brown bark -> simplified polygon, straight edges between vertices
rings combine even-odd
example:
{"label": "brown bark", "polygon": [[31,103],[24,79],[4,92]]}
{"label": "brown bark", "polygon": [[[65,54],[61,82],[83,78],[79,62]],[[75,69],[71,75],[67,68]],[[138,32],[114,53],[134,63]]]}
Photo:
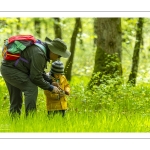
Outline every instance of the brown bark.
{"label": "brown bark", "polygon": [[21,22],[20,18],[16,18],[18,19],[18,22],[16,27],[17,31],[17,34],[21,33],[20,32],[20,20]]}
{"label": "brown bark", "polygon": [[61,40],[62,36],[61,27],[60,22],[60,18],[54,18],[54,28],[55,34],[55,38],[60,38]]}
{"label": "brown bark", "polygon": [[136,37],[135,48],[134,46],[134,51],[132,59],[132,63],[131,74],[130,72],[128,83],[131,83],[134,87],[136,83],[136,79],[138,70],[139,59],[140,45],[142,44],[142,40],[143,24],[143,18],[139,18],[137,25]]}
{"label": "brown bark", "polygon": [[97,48],[95,56],[95,63],[94,68],[93,75],[90,82],[89,81],[89,86],[91,87],[94,85],[99,85],[102,83],[107,83],[107,80],[113,78],[117,77],[122,75],[121,56],[121,32],[121,18],[97,18]]}
{"label": "brown bark", "polygon": [[41,22],[39,18],[35,18],[34,21],[35,31],[38,38],[42,37],[41,36]]}
{"label": "brown bark", "polygon": [[71,80],[71,74],[73,62],[75,50],[76,43],[77,35],[79,32],[81,21],[81,19],[80,18],[76,18],[75,21],[76,21],[75,24],[74,30],[71,38],[71,42],[70,49],[71,55],[67,61],[66,64],[64,72],[65,70],[65,73],[67,80]]}

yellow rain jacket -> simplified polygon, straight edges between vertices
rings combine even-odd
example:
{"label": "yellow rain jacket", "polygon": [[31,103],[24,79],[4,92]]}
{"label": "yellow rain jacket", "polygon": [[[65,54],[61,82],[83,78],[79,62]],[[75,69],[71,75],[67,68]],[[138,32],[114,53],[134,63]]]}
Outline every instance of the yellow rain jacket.
{"label": "yellow rain jacket", "polygon": [[[65,94],[63,97],[60,97],[60,94],[58,94],[51,92],[47,90],[44,90],[44,93],[46,97],[46,103],[47,111],[62,110],[66,110],[68,108],[67,105],[67,99]],[[61,75],[59,79],[59,85],[62,90],[67,91],[70,93],[70,87],[66,78],[64,75]]]}

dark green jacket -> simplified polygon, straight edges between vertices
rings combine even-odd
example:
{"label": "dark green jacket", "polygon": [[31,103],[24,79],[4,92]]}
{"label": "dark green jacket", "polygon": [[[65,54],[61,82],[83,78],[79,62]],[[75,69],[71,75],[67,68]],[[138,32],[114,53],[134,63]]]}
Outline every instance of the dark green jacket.
{"label": "dark green jacket", "polygon": [[[47,62],[48,60],[49,62],[49,56],[48,51],[49,51],[46,45],[45,44],[46,49],[46,53],[40,48],[38,46],[34,45],[31,46],[26,48],[21,54],[21,58],[24,58],[25,60],[13,61],[7,61],[3,60],[1,64],[10,67],[14,67],[28,75],[31,81],[36,85],[45,90],[49,90],[51,91],[53,90],[53,86],[49,84],[52,82],[49,80],[48,79],[44,73],[44,69],[46,68]],[[28,62],[25,62],[26,61]]]}

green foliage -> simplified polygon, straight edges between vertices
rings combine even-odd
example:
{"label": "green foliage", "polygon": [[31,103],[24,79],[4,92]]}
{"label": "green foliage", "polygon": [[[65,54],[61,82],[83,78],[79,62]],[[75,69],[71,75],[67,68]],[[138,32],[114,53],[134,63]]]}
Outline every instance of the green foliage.
{"label": "green foliage", "polygon": [[121,63],[118,57],[118,56],[117,52],[116,54],[108,54],[102,51],[99,55],[101,55],[102,56],[98,56],[97,57],[98,53],[97,51],[96,57],[94,71],[92,75],[91,79],[88,85],[90,89],[91,88],[94,86],[98,86],[102,84],[110,84],[110,81],[113,80],[117,81],[116,84],[121,84],[120,79],[122,80],[122,68]]}
{"label": "green foliage", "polygon": [[149,106],[150,108],[150,102],[149,98],[150,94],[149,92],[150,88],[150,84],[142,84],[135,87],[134,87],[127,85],[123,85],[125,84],[114,86],[117,82],[114,80],[110,80],[108,85],[104,84],[99,86],[95,86],[92,91],[87,89],[82,86],[76,85],[73,90],[75,91],[72,95],[71,99],[70,100],[71,105],[71,109],[77,111],[75,112],[80,114],[85,113],[89,113],[93,114],[97,113],[101,114],[102,113],[116,115],[123,116],[127,117],[126,116],[130,115],[134,118],[132,115],[134,115],[149,116],[150,111]]}
{"label": "green foliage", "polygon": [[[13,119],[9,116],[8,112],[9,106],[9,99],[8,94],[3,80],[1,77],[0,84],[0,94],[2,95],[0,101],[0,116],[1,114],[0,123],[0,132],[149,132],[149,127],[150,99],[149,101],[150,93],[149,94],[150,88],[149,84],[142,84],[135,87],[132,87],[128,85],[119,85],[114,88],[114,81],[110,81],[112,84],[98,86],[92,91],[88,91],[86,88],[89,81],[88,77],[73,77],[73,81],[70,82],[71,88],[71,94],[68,98],[69,108],[64,119],[59,114],[51,118],[47,117],[45,102],[45,98],[43,92],[43,90],[39,89],[38,101],[37,106],[38,111],[35,115],[27,117],[27,119],[24,115],[24,110],[22,111],[22,115]],[[3,99],[6,94],[6,100]]]}

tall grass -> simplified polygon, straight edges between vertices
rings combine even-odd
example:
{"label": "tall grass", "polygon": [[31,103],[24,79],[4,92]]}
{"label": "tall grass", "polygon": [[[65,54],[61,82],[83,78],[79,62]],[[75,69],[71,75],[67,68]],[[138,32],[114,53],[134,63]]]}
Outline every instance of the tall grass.
{"label": "tall grass", "polygon": [[120,85],[116,88],[111,85],[107,86],[103,85],[91,92],[86,90],[86,83],[88,82],[88,78],[85,77],[81,78],[77,78],[79,77],[73,79],[74,82],[70,82],[71,88],[71,94],[68,98],[68,104],[69,108],[64,119],[60,115],[56,115],[53,117],[47,117],[45,98],[43,90],[39,89],[39,92],[37,106],[37,113],[32,116],[25,117],[24,112],[24,107],[23,107],[21,116],[12,119],[9,115],[8,111],[9,109],[9,98],[6,87],[2,78],[0,80],[0,95],[1,93],[0,102],[0,132],[150,132],[150,99],[149,101],[150,94],[150,88],[149,84],[140,84],[135,87],[124,85]]}
{"label": "tall grass", "polygon": [[24,118],[22,115],[20,118],[11,119],[8,115],[4,114],[1,116],[0,125],[1,129],[0,130],[2,132],[149,132],[150,130],[150,125],[149,116],[147,115],[142,115],[138,113],[123,114],[111,113],[107,111],[102,111],[104,112],[96,113],[92,113],[86,112],[78,113],[68,112],[65,117],[66,118],[62,118],[59,114],[52,118],[49,118],[43,113],[38,114],[38,113],[34,116],[33,117],[29,116],[28,118]]}

